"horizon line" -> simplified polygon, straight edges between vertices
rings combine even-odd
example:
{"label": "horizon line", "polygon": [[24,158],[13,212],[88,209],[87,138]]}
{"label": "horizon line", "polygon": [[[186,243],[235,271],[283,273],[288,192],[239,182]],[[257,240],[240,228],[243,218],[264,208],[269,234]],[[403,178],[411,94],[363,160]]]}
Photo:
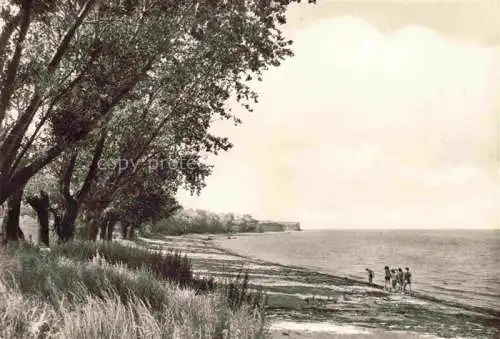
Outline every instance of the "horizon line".
{"label": "horizon line", "polygon": [[349,230],[368,231],[391,230],[398,230],[405,231],[420,230],[422,231],[427,230],[431,231],[442,230],[471,230],[475,231],[476,230],[480,231],[484,230],[491,231],[500,231],[500,228],[303,228],[302,231],[305,230],[317,231],[318,230]]}

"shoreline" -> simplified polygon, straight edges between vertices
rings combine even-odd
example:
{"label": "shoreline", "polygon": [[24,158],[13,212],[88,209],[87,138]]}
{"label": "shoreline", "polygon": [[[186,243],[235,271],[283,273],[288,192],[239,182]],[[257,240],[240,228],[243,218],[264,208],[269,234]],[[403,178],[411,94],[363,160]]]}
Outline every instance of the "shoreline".
{"label": "shoreline", "polygon": [[[274,265],[286,268],[298,269],[311,271],[313,273],[318,273],[330,277],[334,280],[344,280],[346,283],[351,284],[361,285],[378,289],[385,292],[384,286],[375,283],[371,284],[365,281],[352,278],[344,277],[313,267],[284,264],[270,260],[266,260],[255,257],[245,255],[232,249],[225,247],[222,243],[230,240],[227,237],[219,234],[209,235],[214,239],[210,241],[214,244],[214,247],[230,255],[238,256],[247,260],[260,262]],[[476,306],[460,302],[451,301],[432,296],[424,292],[412,291],[411,293],[405,294],[421,300],[438,303],[451,307],[463,309],[471,312],[475,312],[482,315],[491,316],[500,319],[500,309],[496,309],[488,307],[484,307]],[[232,237],[243,236],[257,236],[263,233],[236,233],[231,235]],[[278,235],[286,232],[268,232],[265,234],[274,234]]]}
{"label": "shoreline", "polygon": [[[164,236],[152,239],[139,238],[139,243],[151,249],[166,251],[179,251],[189,257],[193,264],[193,273],[201,277],[211,277],[220,282],[228,281],[247,270],[249,274],[249,290],[260,290],[268,296],[266,311],[267,319],[271,326],[272,338],[277,339],[288,337],[317,339],[330,338],[452,338],[462,337],[473,338],[494,337],[500,335],[500,328],[496,324],[500,318],[470,310],[461,306],[456,308],[430,298],[425,299],[415,295],[389,294],[379,285],[345,277],[336,276],[328,272],[320,272],[312,268],[281,264],[252,257],[224,247],[223,241],[229,241],[227,234],[190,234],[179,236]],[[246,233],[242,236],[253,236]],[[230,236],[237,237],[238,233]]]}
{"label": "shoreline", "polygon": [[[355,279],[351,278],[338,276],[329,272],[317,269],[312,267],[293,265],[284,264],[270,260],[265,260],[250,256],[247,256],[224,247],[223,245],[216,243],[217,240],[213,239],[215,240],[211,240],[215,248],[230,255],[236,256],[251,261],[260,262],[277,266],[285,268],[289,268],[305,270],[331,277],[332,279],[339,280],[343,280],[348,283],[353,284],[380,289],[380,290],[384,290],[384,286],[377,284],[371,284],[365,281]],[[252,235],[246,234],[244,236],[250,236]],[[224,238],[223,236],[218,238]]]}

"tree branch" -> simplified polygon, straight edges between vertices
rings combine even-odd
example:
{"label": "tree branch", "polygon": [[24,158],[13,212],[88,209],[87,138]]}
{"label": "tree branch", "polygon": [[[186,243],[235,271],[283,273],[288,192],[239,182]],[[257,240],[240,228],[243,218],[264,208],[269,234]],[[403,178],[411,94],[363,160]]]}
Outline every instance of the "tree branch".
{"label": "tree branch", "polygon": [[14,91],[15,85],[15,81],[23,49],[23,44],[27,34],[31,21],[31,12],[33,4],[33,1],[28,0],[24,0],[20,12],[22,13],[20,30],[14,54],[8,66],[6,76],[2,84],[2,90],[0,96],[0,124],[3,122],[6,112],[10,105],[10,100]]}
{"label": "tree branch", "polygon": [[80,202],[85,198],[90,190],[92,183],[98,172],[98,164],[103,152],[106,138],[107,138],[107,129],[105,126],[102,131],[99,139],[97,143],[94,151],[93,156],[87,175],[83,184],[81,188],[76,195],[76,200]]}
{"label": "tree branch", "polygon": [[35,130],[26,144],[18,155],[10,168],[9,173],[12,173],[17,167],[22,158],[33,143],[41,128],[49,117],[53,107],[57,102],[61,98],[71,90],[81,79],[97,58],[101,48],[96,48],[92,53],[89,59],[83,69],[78,76],[67,85],[57,96],[53,98],[46,112],[36,127]]}
{"label": "tree branch", "polygon": [[[62,140],[53,147],[48,150],[46,154],[40,157],[29,165],[21,169],[11,176],[8,177],[3,174],[6,172],[0,171],[0,183],[3,183],[0,187],[0,203],[6,200],[7,197],[15,191],[15,187],[20,183],[27,183],[30,178],[49,163],[56,158],[71,144],[66,140]],[[109,104],[104,107],[101,111],[101,116],[106,116],[109,112],[115,106],[127,95],[150,68],[155,60],[155,56],[151,56],[146,63],[141,71],[129,80],[127,84],[121,88]],[[80,140],[87,136],[86,134],[81,136]],[[1,157],[0,160],[4,160]]]}
{"label": "tree branch", "polygon": [[67,50],[70,42],[73,38],[77,30],[80,26],[94,4],[96,0],[88,0],[84,5],[72,27],[68,30],[62,40],[52,58],[47,67],[47,70],[51,73],[56,69],[64,54]]}
{"label": "tree branch", "polygon": [[64,198],[66,200],[71,198],[71,194],[70,189],[72,176],[76,165],[76,161],[78,156],[78,151],[77,151],[72,154],[67,166],[61,179],[59,184],[60,186],[61,193]]}
{"label": "tree branch", "polygon": [[[0,170],[4,173],[10,172],[10,164],[13,160],[20,146],[22,140],[42,101],[42,96],[38,88],[37,88],[26,111],[22,114],[9,134],[6,141],[0,146]],[[88,0],[83,7],[78,16],[75,22],[65,35],[52,58],[47,67],[48,74],[53,73],[58,65],[64,54],[67,50],[70,42],[77,30],[95,2],[97,0]],[[4,118],[1,115],[1,105],[0,108],[0,118]],[[24,0],[30,3],[33,1],[28,0]]]}
{"label": "tree branch", "polygon": [[30,178],[61,154],[64,149],[63,144],[58,144],[47,151],[45,155],[39,158],[33,162],[29,165],[19,170],[16,174],[11,177],[7,177],[0,172],[0,183],[3,183],[0,186],[0,204],[2,203],[13,193],[21,186],[26,184]]}
{"label": "tree branch", "polygon": [[[11,19],[5,23],[1,33],[0,36],[0,51],[4,51],[4,54],[7,49],[7,46],[9,39],[12,35],[19,23],[19,21],[21,17],[22,11],[19,11],[15,16],[11,17]],[[4,62],[4,56],[0,54],[0,70],[3,70]]]}

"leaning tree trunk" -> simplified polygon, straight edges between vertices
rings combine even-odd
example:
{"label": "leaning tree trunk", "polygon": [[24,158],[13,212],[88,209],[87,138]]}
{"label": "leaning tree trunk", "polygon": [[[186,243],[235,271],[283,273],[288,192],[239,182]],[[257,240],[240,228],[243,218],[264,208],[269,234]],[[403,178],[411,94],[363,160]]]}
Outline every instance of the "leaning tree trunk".
{"label": "leaning tree trunk", "polygon": [[20,218],[21,204],[23,192],[23,189],[20,189],[9,197],[7,200],[7,211],[2,223],[2,228],[4,236],[3,242],[6,244],[9,242],[15,242],[20,240],[24,240],[24,235],[19,225]]}
{"label": "leaning tree trunk", "polygon": [[39,244],[43,244],[48,247],[49,245],[49,212],[50,204],[48,195],[44,191],[40,191],[40,196],[31,196],[27,197],[27,201],[30,206],[34,209],[37,214],[39,224],[38,241]]}

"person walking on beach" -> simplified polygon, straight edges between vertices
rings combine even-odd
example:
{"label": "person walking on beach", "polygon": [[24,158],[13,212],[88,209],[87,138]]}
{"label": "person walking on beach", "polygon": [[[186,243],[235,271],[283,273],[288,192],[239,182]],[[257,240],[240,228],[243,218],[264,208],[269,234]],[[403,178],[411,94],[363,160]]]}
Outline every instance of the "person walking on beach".
{"label": "person walking on beach", "polygon": [[368,268],[366,268],[366,270],[368,273],[368,280],[370,284],[372,284],[374,276],[374,271]]}
{"label": "person walking on beach", "polygon": [[406,266],[406,270],[404,273],[404,278],[403,276],[404,281],[403,286],[403,292],[407,291],[406,290],[407,285],[408,286],[411,293],[411,280],[412,276],[409,268],[407,267]]}
{"label": "person walking on beach", "polygon": [[398,268],[397,277],[399,287],[399,291],[402,292],[403,292],[404,278],[404,274],[402,268]]}
{"label": "person walking on beach", "polygon": [[384,288],[386,290],[390,290],[391,284],[391,273],[389,267],[390,266],[385,266],[384,269],[385,273],[385,277]]}
{"label": "person walking on beach", "polygon": [[395,269],[391,269],[391,288],[390,292],[398,290],[397,289],[397,276],[396,271]]}

